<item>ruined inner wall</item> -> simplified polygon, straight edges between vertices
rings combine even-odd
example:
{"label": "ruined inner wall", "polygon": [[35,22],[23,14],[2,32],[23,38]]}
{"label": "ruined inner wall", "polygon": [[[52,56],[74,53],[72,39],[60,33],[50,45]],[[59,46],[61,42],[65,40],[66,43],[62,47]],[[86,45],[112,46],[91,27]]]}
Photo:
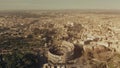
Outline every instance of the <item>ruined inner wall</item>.
{"label": "ruined inner wall", "polygon": [[[46,52],[49,54],[47,54],[48,60],[49,61],[56,64],[56,63],[66,63],[69,57],[72,56],[74,52],[74,45],[73,44],[66,41],[63,41],[61,45],[58,46],[57,47],[53,48],[53,51],[54,49],[60,50],[58,52],[57,51],[53,53],[51,51]],[[57,55],[58,52],[61,52],[62,54],[61,55]],[[61,51],[62,51],[62,52]]]}

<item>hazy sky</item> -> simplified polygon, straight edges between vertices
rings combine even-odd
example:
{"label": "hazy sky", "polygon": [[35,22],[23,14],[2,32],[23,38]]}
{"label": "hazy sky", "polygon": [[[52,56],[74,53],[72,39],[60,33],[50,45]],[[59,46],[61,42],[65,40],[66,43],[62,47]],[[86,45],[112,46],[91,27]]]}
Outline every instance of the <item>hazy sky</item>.
{"label": "hazy sky", "polygon": [[0,10],[7,10],[12,9],[16,10],[21,9],[120,9],[120,0],[0,0]]}

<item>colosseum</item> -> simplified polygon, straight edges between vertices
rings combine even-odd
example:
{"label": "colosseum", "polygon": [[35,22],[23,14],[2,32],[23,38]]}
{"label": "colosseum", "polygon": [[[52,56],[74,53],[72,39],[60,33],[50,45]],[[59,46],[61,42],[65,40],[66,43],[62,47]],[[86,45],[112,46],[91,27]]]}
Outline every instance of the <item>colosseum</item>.
{"label": "colosseum", "polygon": [[80,56],[78,55],[77,54],[78,51],[79,53],[81,52],[77,50],[77,51],[76,53],[76,49],[78,49],[79,46],[76,47],[76,46],[71,43],[66,41],[62,41],[61,45],[58,45],[51,48],[47,51],[47,59],[48,63],[44,64],[43,68],[79,68],[80,66],[76,64],[76,62],[77,64],[76,59]]}

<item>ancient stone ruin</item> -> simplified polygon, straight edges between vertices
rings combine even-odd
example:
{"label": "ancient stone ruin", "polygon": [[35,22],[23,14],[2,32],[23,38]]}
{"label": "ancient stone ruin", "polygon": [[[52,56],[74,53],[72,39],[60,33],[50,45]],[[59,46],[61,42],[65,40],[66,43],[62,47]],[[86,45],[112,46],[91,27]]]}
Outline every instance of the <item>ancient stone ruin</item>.
{"label": "ancient stone ruin", "polygon": [[77,55],[76,52],[78,52],[80,54],[81,51],[77,50],[79,51],[75,51],[80,48],[79,47],[78,45],[76,49],[76,46],[71,43],[66,41],[62,41],[62,44],[60,45],[58,45],[49,49],[47,52],[47,57],[48,63],[46,64],[44,64],[43,68],[70,68],[75,66],[76,67],[80,65],[76,65],[76,59],[81,55]]}

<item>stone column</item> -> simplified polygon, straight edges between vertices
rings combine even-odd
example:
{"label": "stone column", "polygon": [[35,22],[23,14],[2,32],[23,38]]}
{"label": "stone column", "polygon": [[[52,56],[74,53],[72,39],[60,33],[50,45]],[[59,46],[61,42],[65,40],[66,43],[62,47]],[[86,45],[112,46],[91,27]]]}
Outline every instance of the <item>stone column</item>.
{"label": "stone column", "polygon": [[53,64],[52,66],[51,64],[50,68],[54,68]]}
{"label": "stone column", "polygon": [[60,64],[59,66],[58,64],[57,68],[61,68]]}

